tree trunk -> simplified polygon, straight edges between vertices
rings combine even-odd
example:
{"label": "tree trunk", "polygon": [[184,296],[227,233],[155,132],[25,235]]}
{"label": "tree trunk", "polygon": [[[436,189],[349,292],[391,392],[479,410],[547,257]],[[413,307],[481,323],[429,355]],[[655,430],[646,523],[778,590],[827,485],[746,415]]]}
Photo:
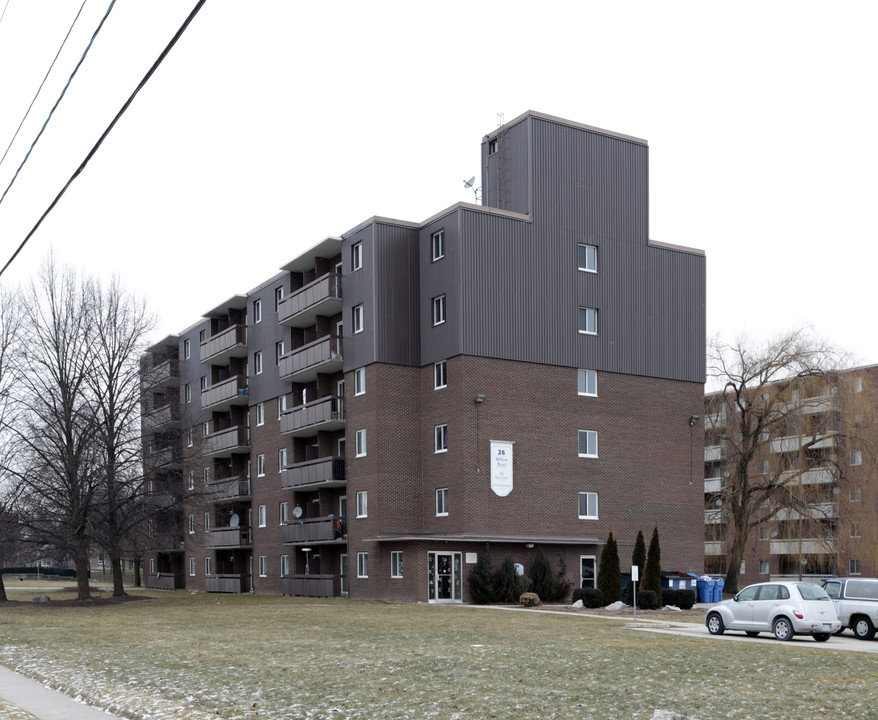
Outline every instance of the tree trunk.
{"label": "tree trunk", "polygon": [[8,600],[6,593],[5,588],[2,577],[2,568],[0,568],[0,602],[7,602]]}
{"label": "tree trunk", "polygon": [[113,583],[113,597],[123,597],[127,595],[124,590],[123,581],[122,558],[115,552],[110,555],[111,568]]}
{"label": "tree trunk", "polygon": [[134,557],[134,586],[139,588],[141,585],[141,559],[139,555]]}
{"label": "tree trunk", "polygon": [[78,600],[82,601],[91,599],[89,580],[89,560],[87,552],[85,553],[78,553],[75,558],[76,576],[77,580]]}
{"label": "tree trunk", "polygon": [[740,573],[740,569],[743,558],[747,538],[746,534],[743,534],[736,531],[734,537],[731,549],[727,556],[728,562],[724,588],[724,592],[735,594],[738,592],[738,580]]}

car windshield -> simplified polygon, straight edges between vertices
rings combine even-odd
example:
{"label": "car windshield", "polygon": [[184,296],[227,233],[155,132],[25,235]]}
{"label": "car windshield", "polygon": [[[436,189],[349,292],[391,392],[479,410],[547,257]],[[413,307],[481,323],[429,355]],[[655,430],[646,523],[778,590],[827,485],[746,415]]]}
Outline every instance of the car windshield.
{"label": "car windshield", "polygon": [[830,599],[826,592],[820,587],[812,584],[804,583],[795,585],[799,593],[803,600],[830,601]]}

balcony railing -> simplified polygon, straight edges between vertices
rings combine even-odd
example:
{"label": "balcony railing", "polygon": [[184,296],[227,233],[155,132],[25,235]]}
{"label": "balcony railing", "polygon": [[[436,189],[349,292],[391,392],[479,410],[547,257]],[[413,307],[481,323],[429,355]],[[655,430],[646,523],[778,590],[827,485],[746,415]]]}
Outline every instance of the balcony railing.
{"label": "balcony railing", "polygon": [[706,446],[704,449],[704,462],[715,462],[721,460],[723,457],[723,447],[720,445],[715,445],[713,446]]}
{"label": "balcony railing", "polygon": [[803,539],[800,541],[797,539],[772,540],[770,544],[770,553],[773,555],[798,555],[800,551],[800,543],[801,541],[801,555],[808,555],[833,554],[837,552],[838,542],[836,538],[829,538]]}
{"label": "balcony railing", "polygon": [[278,367],[278,371],[281,381],[306,383],[313,381],[320,373],[331,374],[341,371],[343,367],[342,346],[342,340],[335,336],[329,335],[294,350],[290,353],[281,357]]}
{"label": "balcony railing", "polygon": [[155,574],[148,574],[146,581],[146,586],[148,589],[169,590],[176,590],[176,579],[174,574],[170,573],[157,573]]}
{"label": "balcony railing", "polygon": [[211,593],[227,593],[240,594],[250,592],[250,574],[224,574],[222,575],[207,575],[205,578],[205,591]]}
{"label": "balcony railing", "polygon": [[340,313],[342,305],[341,277],[333,272],[313,281],[282,300],[278,306],[278,322],[284,325],[303,328],[311,326],[315,323],[317,315],[330,316]]}
{"label": "balcony railing", "polygon": [[340,575],[291,575],[282,577],[282,594],[288,596],[315,597],[335,597],[335,587],[340,584]]}
{"label": "balcony railing", "polygon": [[797,435],[782,437],[771,440],[770,445],[770,451],[773,453],[784,453],[793,452],[803,449],[807,449],[811,450],[835,447],[837,440],[837,432],[830,432],[828,433],[820,433],[813,435]]}
{"label": "balcony railing", "polygon": [[234,454],[244,454],[249,452],[249,429],[244,426],[236,426],[205,436],[202,450],[204,457],[230,457]]}
{"label": "balcony railing", "polygon": [[251,493],[251,489],[250,480],[246,478],[235,477],[226,479],[217,480],[210,483],[204,488],[207,502],[223,502],[241,499],[249,497]]}
{"label": "balcony railing", "polygon": [[282,541],[286,543],[309,542],[330,542],[344,539],[346,535],[346,518],[322,517],[292,521],[282,527]]}
{"label": "balcony railing", "polygon": [[180,422],[180,414],[178,405],[176,403],[165,405],[148,412],[143,415],[143,428],[145,432],[154,432],[160,429],[167,428],[175,425]]}
{"label": "balcony railing", "polygon": [[705,541],[705,555],[726,555],[726,543],[722,541]]}
{"label": "balcony railing", "polygon": [[179,374],[179,361],[176,359],[168,359],[161,363],[152,367],[144,369],[141,375],[141,387],[145,389],[152,387],[170,387],[178,385],[180,381]]}
{"label": "balcony railing", "polygon": [[151,470],[179,468],[182,464],[181,451],[175,446],[167,446],[165,447],[153,449],[147,453],[145,460],[146,467]]}
{"label": "balcony railing", "polygon": [[246,342],[246,327],[242,324],[235,324],[202,342],[200,346],[200,359],[202,363],[214,365],[226,365],[231,357],[246,357],[248,353]]}
{"label": "balcony railing", "polygon": [[201,398],[202,408],[217,411],[224,411],[235,405],[248,405],[249,401],[247,380],[245,376],[237,375],[211,386],[201,392]]}
{"label": "balcony railing", "polygon": [[182,534],[163,532],[157,532],[148,537],[147,542],[150,550],[163,552],[180,551],[184,550],[184,540]]}
{"label": "balcony railing", "polygon": [[704,482],[704,493],[713,493],[720,492],[725,485],[725,479],[721,477],[719,478],[713,477],[715,478],[706,478]]}
{"label": "balcony railing", "polygon": [[339,487],[345,484],[346,476],[345,459],[336,457],[325,457],[292,465],[282,471],[281,486],[285,489],[298,489],[308,485],[320,485],[326,487]]}
{"label": "balcony railing", "polygon": [[328,396],[294,408],[281,416],[280,428],[281,434],[287,434],[297,437],[317,436],[318,431],[332,431],[344,428],[345,422],[343,400],[335,396]]}
{"label": "balcony railing", "polygon": [[250,530],[248,527],[229,527],[212,529],[206,533],[205,546],[209,548],[223,548],[248,547],[251,545]]}

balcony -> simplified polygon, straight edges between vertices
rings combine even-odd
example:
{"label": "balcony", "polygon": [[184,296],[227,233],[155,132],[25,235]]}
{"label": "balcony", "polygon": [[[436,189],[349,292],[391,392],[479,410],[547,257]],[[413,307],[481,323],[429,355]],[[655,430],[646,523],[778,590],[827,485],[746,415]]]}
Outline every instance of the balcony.
{"label": "balcony", "polygon": [[174,573],[158,573],[156,574],[149,574],[146,579],[146,586],[148,589],[167,590],[176,590],[176,579]]}
{"label": "balcony", "polygon": [[166,447],[153,449],[148,453],[145,463],[148,469],[153,470],[166,469],[176,469],[182,466],[181,452],[177,446],[166,446]]}
{"label": "balcony", "polygon": [[282,594],[286,596],[315,597],[334,597],[336,584],[340,585],[341,575],[292,575],[282,577]]}
{"label": "balcony", "polygon": [[178,426],[180,422],[180,414],[178,405],[176,404],[167,404],[161,407],[148,412],[143,415],[143,430],[147,433],[168,429]]}
{"label": "balcony", "polygon": [[153,551],[166,552],[184,551],[184,542],[183,535],[169,532],[158,532],[148,536],[148,549]]}
{"label": "balcony", "polygon": [[202,342],[200,346],[200,359],[202,363],[213,365],[227,365],[230,358],[236,358],[247,357],[248,353],[246,342],[246,327],[242,324],[235,324]]}
{"label": "balcony", "polygon": [[705,555],[726,555],[726,543],[722,541],[705,541]]}
{"label": "balcony", "polygon": [[717,429],[726,426],[727,421],[725,409],[715,413],[707,413],[704,418],[704,426],[706,430]]}
{"label": "balcony", "polygon": [[325,457],[292,465],[282,470],[281,485],[283,489],[311,489],[317,486],[330,488],[344,486],[346,482],[345,458],[331,457]]}
{"label": "balcony", "polygon": [[280,379],[287,382],[307,383],[312,381],[320,374],[332,374],[342,371],[343,365],[341,339],[335,336],[329,335],[301,347],[282,357],[279,362],[278,369]]}
{"label": "balcony", "polygon": [[819,484],[826,484],[834,482],[835,478],[835,471],[830,467],[818,467],[801,472],[795,470],[783,472],[780,477],[785,484],[792,485],[796,485],[800,483],[804,485]]}
{"label": "balcony", "polygon": [[205,543],[205,547],[210,548],[243,548],[251,546],[250,529],[247,527],[228,527],[212,529],[206,533]]}
{"label": "balcony", "polygon": [[224,593],[241,594],[250,592],[250,574],[225,574],[223,575],[209,575],[205,577],[205,591],[209,593]]}
{"label": "balcony", "polygon": [[204,439],[202,452],[205,457],[228,458],[235,454],[245,454],[250,452],[249,439],[249,429],[245,426],[237,426],[208,435]]}
{"label": "balcony", "polygon": [[799,413],[804,415],[821,414],[837,410],[838,406],[837,397],[834,395],[824,395],[806,398],[802,400],[798,408]]}
{"label": "balcony", "polygon": [[178,386],[180,382],[179,371],[179,361],[176,359],[169,359],[152,367],[144,369],[141,374],[141,387],[144,389],[150,388],[173,387]]}
{"label": "balcony", "polygon": [[250,497],[251,493],[251,489],[250,480],[246,478],[235,477],[226,479],[217,480],[208,484],[205,488],[204,493],[208,502],[217,503],[246,499]]}
{"label": "balcony", "polygon": [[716,445],[712,446],[706,446],[704,449],[704,462],[715,462],[723,459],[723,447],[720,445]]}
{"label": "balcony", "polygon": [[341,277],[334,273],[329,273],[313,281],[282,300],[278,306],[278,322],[283,325],[301,328],[313,326],[318,315],[331,316],[340,313],[342,308]]}
{"label": "balcony", "polygon": [[705,524],[718,524],[723,522],[722,512],[721,509],[712,509],[710,510],[705,510]]}
{"label": "balcony", "polygon": [[319,517],[290,522],[282,527],[282,543],[325,543],[344,542],[346,537],[346,519],[333,517]]}
{"label": "balcony", "polygon": [[726,483],[725,478],[719,477],[721,478],[706,478],[704,482],[704,493],[716,493],[721,491],[725,487]]}
{"label": "balcony", "polygon": [[837,432],[830,432],[813,435],[798,435],[782,437],[771,440],[770,445],[770,451],[773,453],[784,453],[795,452],[801,450],[811,450],[831,448],[836,446],[837,438]]}
{"label": "balcony", "polygon": [[144,503],[150,507],[156,509],[167,509],[173,507],[182,505],[182,499],[180,495],[167,491],[158,490],[153,492],[147,492],[144,496]]}
{"label": "balcony", "polygon": [[243,376],[237,375],[218,383],[201,392],[201,399],[202,409],[208,409],[218,412],[228,411],[233,406],[247,406],[249,402],[247,379]]}
{"label": "balcony", "polygon": [[335,396],[328,396],[295,408],[281,415],[280,429],[281,433],[295,437],[307,437],[316,436],[319,431],[333,431],[343,429],[345,425],[343,405],[343,400]]}
{"label": "balcony", "polygon": [[770,553],[773,555],[797,555],[801,552],[802,555],[810,555],[833,554],[837,553],[837,548],[838,542],[836,538],[824,538],[810,539],[796,539],[772,540],[770,544]]}

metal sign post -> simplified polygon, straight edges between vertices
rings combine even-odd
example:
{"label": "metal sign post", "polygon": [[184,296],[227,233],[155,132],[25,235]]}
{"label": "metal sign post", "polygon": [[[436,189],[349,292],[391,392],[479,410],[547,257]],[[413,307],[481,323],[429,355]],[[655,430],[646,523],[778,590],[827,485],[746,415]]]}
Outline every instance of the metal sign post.
{"label": "metal sign post", "polygon": [[631,569],[632,595],[632,599],[634,614],[634,622],[637,623],[636,584],[639,579],[639,566],[632,566]]}

